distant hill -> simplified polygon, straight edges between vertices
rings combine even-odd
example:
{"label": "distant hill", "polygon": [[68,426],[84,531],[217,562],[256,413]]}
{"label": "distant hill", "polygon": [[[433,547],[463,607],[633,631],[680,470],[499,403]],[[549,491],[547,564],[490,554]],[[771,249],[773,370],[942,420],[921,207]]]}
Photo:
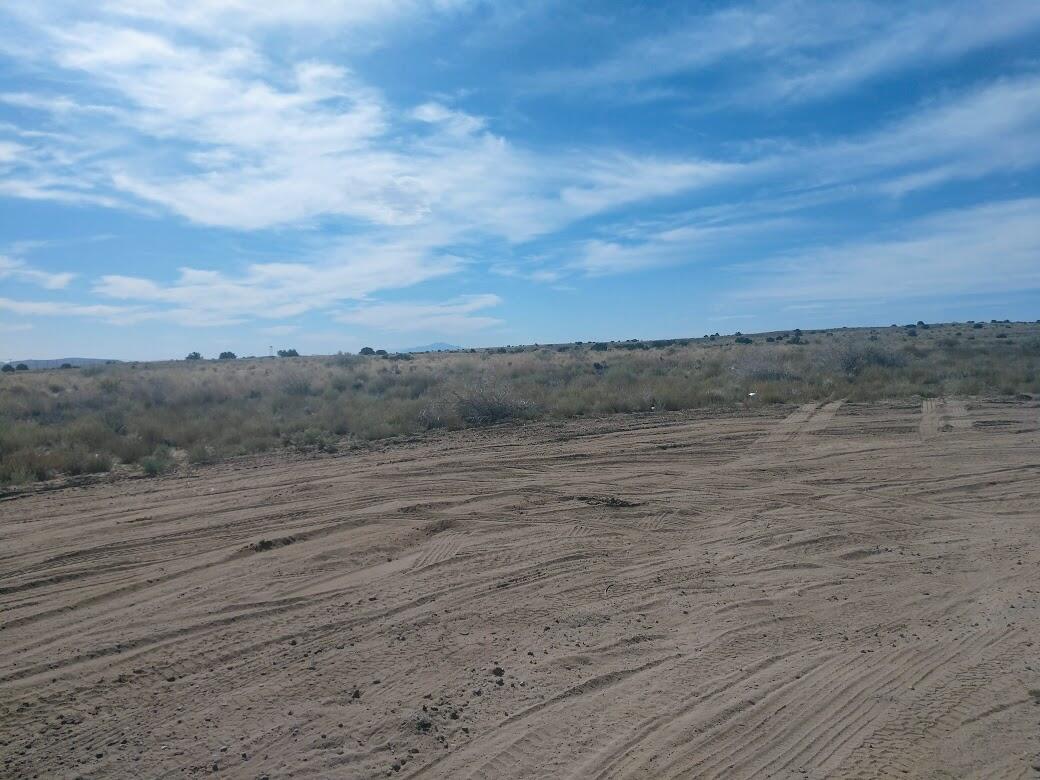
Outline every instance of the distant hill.
{"label": "distant hill", "polygon": [[450,351],[457,351],[461,349],[459,346],[441,342],[436,342],[430,344],[397,349],[397,352],[402,353],[437,352]]}
{"label": "distant hill", "polygon": [[0,363],[9,363],[13,365],[24,364],[30,369],[48,369],[59,368],[64,364],[68,363],[74,367],[80,367],[92,365],[122,362],[113,360],[90,358],[84,358],[70,357],[66,358],[47,360],[39,360],[29,359],[0,361]]}

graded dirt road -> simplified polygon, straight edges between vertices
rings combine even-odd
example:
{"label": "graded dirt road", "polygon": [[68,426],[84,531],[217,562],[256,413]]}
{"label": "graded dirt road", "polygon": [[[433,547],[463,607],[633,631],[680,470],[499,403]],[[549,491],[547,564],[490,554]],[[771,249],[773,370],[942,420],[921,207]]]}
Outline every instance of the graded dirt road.
{"label": "graded dirt road", "polygon": [[1036,777],[1040,759],[1040,410],[1033,400],[937,399],[915,404],[824,404],[732,414],[645,415],[436,435],[360,454],[231,463],[176,477],[123,481],[0,500],[0,776],[189,778],[218,772],[231,777],[612,778],[715,778]]}

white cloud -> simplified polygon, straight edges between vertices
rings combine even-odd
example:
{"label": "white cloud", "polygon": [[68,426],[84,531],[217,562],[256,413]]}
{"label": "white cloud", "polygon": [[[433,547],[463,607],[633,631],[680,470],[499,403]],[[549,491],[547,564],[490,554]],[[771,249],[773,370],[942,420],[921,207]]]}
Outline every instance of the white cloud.
{"label": "white cloud", "polygon": [[593,239],[585,242],[571,266],[593,276],[624,273],[679,264],[717,260],[738,248],[749,238],[760,238],[768,234],[791,229],[799,224],[795,219],[775,217],[773,218],[735,222],[709,221],[655,229],[624,231],[626,235],[620,240]]}
{"label": "white cloud", "polygon": [[769,258],[744,269],[750,273],[749,285],[734,296],[742,299],[803,301],[902,298],[1015,292],[1040,289],[1040,199],[1026,198],[945,211],[917,220],[883,237],[815,248],[794,255]]}
{"label": "white cloud", "polygon": [[[490,132],[485,120],[434,100],[402,111],[345,67],[317,61],[286,61],[270,56],[250,34],[222,36],[214,19],[248,17],[242,29],[312,19],[347,25],[334,3],[303,10],[247,12],[252,6],[236,2],[199,3],[177,16],[165,1],[106,4],[108,14],[90,22],[58,20],[42,12],[27,25],[39,39],[37,66],[56,67],[76,75],[92,98],[9,93],[7,101],[46,111],[67,133],[53,145],[76,159],[59,161],[43,141],[24,171],[7,186],[8,195],[98,202],[99,197],[158,205],[196,223],[247,230],[302,224],[328,216],[370,226],[446,225],[456,235],[476,230],[520,241],[555,230],[572,221],[622,205],[715,184],[740,167],[697,159],[641,158],[593,149],[576,149],[563,154],[530,152]],[[400,13],[443,12],[461,4],[450,2],[400,2]],[[357,10],[356,19],[367,18],[383,7],[374,3],[368,11]],[[120,154],[112,154],[113,135],[123,135]],[[104,115],[104,133],[91,132],[98,115]]]}
{"label": "white cloud", "polygon": [[[932,0],[923,3],[893,4],[877,0],[852,3],[833,3],[822,0],[763,1],[740,7],[730,7],[677,20],[665,31],[640,37],[621,46],[614,54],[590,65],[542,73],[532,79],[533,88],[621,100],[696,97],[699,101],[748,103],[814,99],[852,89],[869,80],[910,68],[942,62],[1019,37],[1040,26],[1040,6],[1032,0],[1006,0],[995,13],[981,13],[978,4],[969,0]],[[726,95],[710,95],[700,83],[694,88],[652,86],[653,82],[681,74],[692,75],[736,67],[742,69],[726,83]]]}
{"label": "white cloud", "polygon": [[188,321],[202,320],[212,322],[247,318],[280,319],[327,307],[345,300],[359,300],[376,291],[405,287],[456,271],[462,261],[453,255],[433,253],[428,244],[401,240],[362,244],[352,244],[319,261],[307,263],[264,263],[248,265],[238,276],[205,269],[181,268],[179,277],[171,283],[162,284],[146,278],[121,275],[104,275],[94,286],[95,295],[173,309],[166,313],[178,312]]}
{"label": "white cloud", "polygon": [[0,165],[12,162],[16,160],[27,151],[27,147],[21,144],[9,141],[0,140]]}
{"label": "white cloud", "polygon": [[63,289],[75,278],[75,274],[67,272],[54,273],[42,271],[21,260],[7,257],[0,255],[0,280],[8,278],[30,283],[49,289]]}
{"label": "white cloud", "polygon": [[[849,89],[876,77],[924,64],[944,61],[1018,37],[1040,26],[1040,5],[1030,0],[1012,0],[1002,3],[999,13],[979,13],[979,5],[969,0],[944,1],[917,6],[908,3],[903,12],[891,10],[896,6],[874,6],[881,12],[888,11],[863,39],[818,57],[807,58],[793,67],[780,67],[751,92],[775,98],[790,99],[807,99],[821,97]],[[837,12],[845,10],[835,6]]]}
{"label": "white cloud", "polygon": [[75,316],[97,318],[113,318],[133,313],[137,310],[117,306],[95,305],[85,305],[54,301],[28,301],[0,298],[0,311],[9,311],[16,314],[32,316]]}
{"label": "white cloud", "polygon": [[170,0],[106,0],[101,7],[110,14],[165,24],[208,33],[229,27],[235,30],[294,27],[343,30],[347,28],[368,26],[422,14],[451,12],[471,4],[468,0],[335,0],[311,0],[295,3],[257,3],[250,0],[197,0],[187,4]]}
{"label": "white cloud", "polygon": [[412,112],[412,117],[418,121],[430,124],[438,124],[447,128],[452,134],[464,136],[481,131],[485,126],[485,120],[459,111],[452,110],[437,102],[427,102],[415,108]]}
{"label": "white cloud", "polygon": [[1040,76],[1031,75],[997,81],[925,106],[870,133],[813,145],[789,144],[721,175],[728,181],[752,180],[760,186],[754,198],[742,192],[739,203],[717,204],[673,219],[614,228],[615,237],[590,239],[582,245],[570,267],[596,276],[719,258],[740,248],[741,241],[799,227],[798,211],[863,196],[867,192],[899,196],[915,190],[933,188],[954,180],[966,180],[1027,169],[1040,163]]}
{"label": "white cloud", "polygon": [[502,324],[502,320],[474,313],[503,303],[501,299],[495,294],[466,295],[443,303],[390,302],[366,304],[336,315],[337,321],[392,332],[423,332],[450,335],[488,328]]}
{"label": "white cloud", "polygon": [[801,151],[802,163],[821,172],[819,178],[831,181],[867,176],[883,176],[879,188],[894,195],[937,185],[953,179],[972,179],[995,173],[1019,170],[1040,163],[1040,76],[1031,74],[1013,79],[1000,80],[927,105],[911,115],[864,137],[836,141],[816,149],[808,148]]}

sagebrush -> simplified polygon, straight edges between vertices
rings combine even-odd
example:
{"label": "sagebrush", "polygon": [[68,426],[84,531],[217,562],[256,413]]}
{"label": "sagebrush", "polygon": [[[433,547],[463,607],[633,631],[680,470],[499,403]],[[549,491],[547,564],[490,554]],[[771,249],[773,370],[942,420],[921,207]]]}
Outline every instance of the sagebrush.
{"label": "sagebrush", "polygon": [[792,403],[831,399],[870,400],[917,396],[1039,393],[1040,327],[1035,324],[982,323],[807,332],[796,331],[748,336],[514,347],[416,355],[410,360],[391,355],[300,357],[103,365],[84,369],[5,372],[0,379],[0,484],[11,484],[128,467],[159,475],[181,464],[206,463],[228,456],[282,448],[331,452],[348,443],[416,433],[432,428],[454,428],[540,418],[746,404],[752,391],[754,403]]}

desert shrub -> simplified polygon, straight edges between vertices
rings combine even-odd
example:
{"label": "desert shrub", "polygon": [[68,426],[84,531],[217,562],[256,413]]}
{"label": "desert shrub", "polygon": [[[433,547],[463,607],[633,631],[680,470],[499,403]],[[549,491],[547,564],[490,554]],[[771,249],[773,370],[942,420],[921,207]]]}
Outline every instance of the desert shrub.
{"label": "desert shrub", "polygon": [[224,351],[219,354],[219,360],[233,360],[237,359],[237,355],[231,351]]}
{"label": "desert shrub", "polygon": [[214,448],[200,443],[192,447],[188,451],[188,463],[195,465],[201,465],[213,463],[217,458]]}
{"label": "desert shrub", "polygon": [[290,396],[300,397],[312,394],[312,386],[309,378],[301,373],[287,375],[282,382],[282,391]]}
{"label": "desert shrub", "polygon": [[516,398],[512,393],[488,382],[481,382],[455,394],[455,411],[464,422],[474,425],[488,425],[528,416],[534,411],[530,402]]}
{"label": "desert shrub", "polygon": [[[321,448],[325,442],[364,441],[436,428],[459,428],[506,420],[603,414],[651,409],[670,410],[739,405],[751,390],[765,403],[795,403],[841,397],[862,401],[927,394],[1039,393],[1040,385],[1040,327],[1017,323],[1006,328],[1007,339],[951,338],[951,329],[936,325],[911,342],[902,327],[877,331],[841,331],[810,343],[797,331],[775,334],[752,350],[734,344],[732,338],[688,342],[677,340],[586,343],[574,349],[506,347],[467,352],[419,355],[408,361],[368,359],[352,355],[272,360],[185,361],[91,366],[75,372],[7,372],[0,384],[0,479],[4,484],[50,478],[72,469],[93,468],[83,454],[154,469],[157,454],[172,448],[187,451],[189,462],[285,447]],[[655,349],[627,348],[622,344],[651,344]],[[599,351],[613,354],[609,366]],[[66,464],[64,452],[77,453]]]}
{"label": "desert shrub", "polygon": [[56,462],[56,470],[69,475],[77,475],[109,472],[112,466],[112,459],[108,454],[92,452],[82,447],[74,447],[64,451]]}
{"label": "desert shrub", "polygon": [[193,351],[188,354],[185,359],[191,361],[196,361],[202,359],[202,355],[197,351]]}
{"label": "desert shrub", "polygon": [[5,373],[14,372],[15,370],[14,366],[10,364],[4,364],[1,370]]}
{"label": "desert shrub", "polygon": [[335,441],[329,433],[318,428],[312,427],[291,433],[285,437],[285,443],[300,451],[316,450],[322,452],[335,452],[337,449]]}
{"label": "desert shrub", "polygon": [[175,461],[169,447],[157,447],[151,455],[141,458],[140,463],[143,470],[147,476],[157,476],[171,471],[175,465]]}
{"label": "desert shrub", "polygon": [[133,464],[138,463],[146,456],[153,451],[153,446],[138,436],[134,435],[132,436],[122,436],[115,441],[112,448],[112,454],[123,463],[128,464]]}
{"label": "desert shrub", "polygon": [[906,365],[906,358],[902,355],[873,345],[845,344],[838,351],[836,358],[841,371],[848,376],[856,376],[868,367],[875,366],[885,368],[898,368]]}
{"label": "desert shrub", "polygon": [[55,473],[52,465],[46,455],[38,452],[25,450],[0,457],[0,483],[8,485],[17,485],[46,480],[52,477]]}
{"label": "desert shrub", "polygon": [[798,374],[794,367],[792,358],[787,354],[791,350],[781,351],[764,351],[756,350],[741,353],[740,357],[732,363],[731,371],[736,377],[744,382],[790,382],[798,379]]}

